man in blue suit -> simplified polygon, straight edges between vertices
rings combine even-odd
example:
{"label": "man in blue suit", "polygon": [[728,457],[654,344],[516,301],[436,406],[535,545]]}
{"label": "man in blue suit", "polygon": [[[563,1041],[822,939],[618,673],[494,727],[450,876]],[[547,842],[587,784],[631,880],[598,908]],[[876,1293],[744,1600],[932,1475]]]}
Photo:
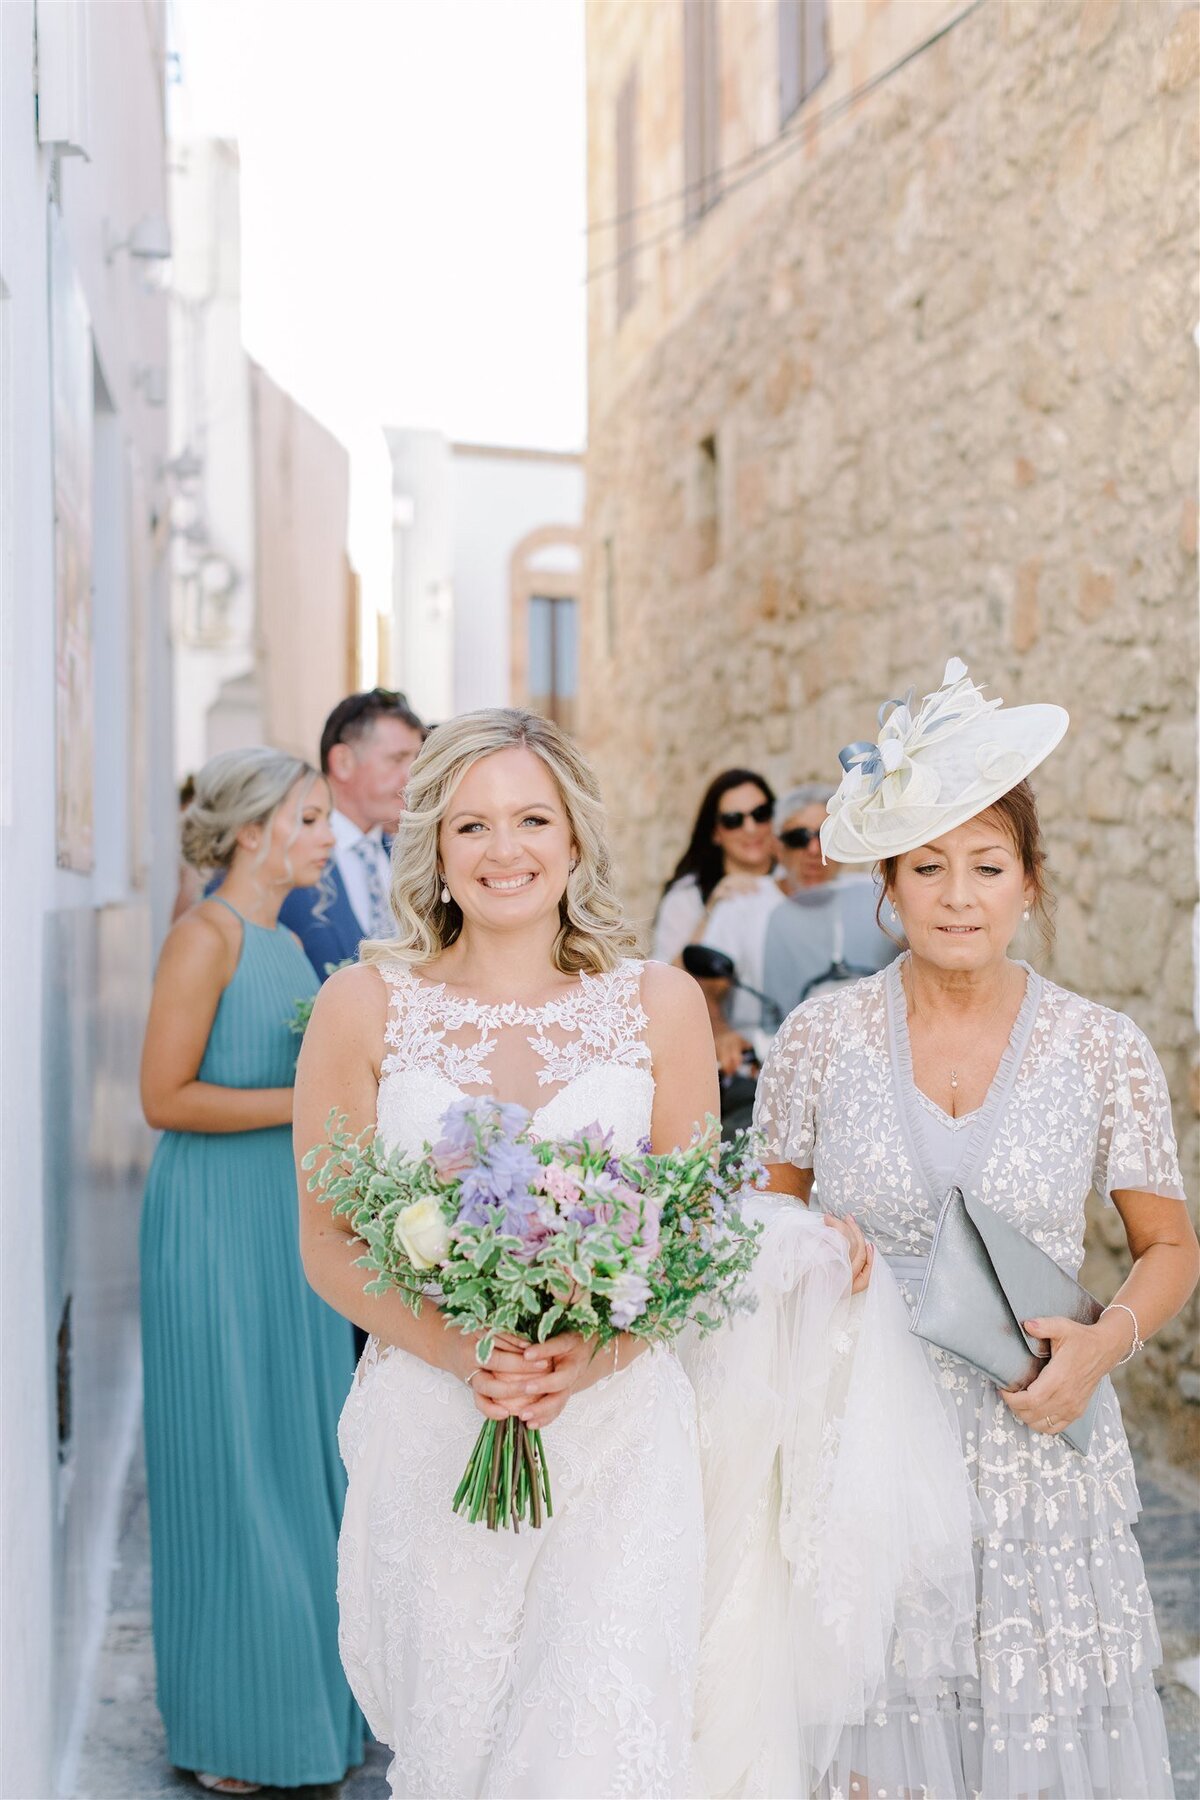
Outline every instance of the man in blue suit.
{"label": "man in blue suit", "polygon": [[362,939],[391,936],[395,930],[388,900],[391,837],[403,807],[403,790],[411,765],[424,740],[424,727],[401,693],[377,688],[347,697],[329,714],[321,737],[320,764],[332,791],[335,849],[323,881],[318,887],[293,889],[280,910],[279,921],[297,934],[321,982],[332,967],[356,957]]}

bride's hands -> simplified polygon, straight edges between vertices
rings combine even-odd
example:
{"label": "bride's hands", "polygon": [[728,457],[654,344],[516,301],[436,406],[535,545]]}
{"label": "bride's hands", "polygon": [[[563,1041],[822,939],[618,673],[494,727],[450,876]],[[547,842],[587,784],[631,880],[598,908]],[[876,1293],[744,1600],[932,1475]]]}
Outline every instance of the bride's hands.
{"label": "bride's hands", "polygon": [[499,1334],[486,1365],[478,1363],[476,1347],[483,1333],[459,1334],[450,1370],[469,1384],[477,1408],[487,1419],[504,1420],[518,1410],[518,1401],[525,1401],[552,1369],[552,1360],[547,1350],[529,1344],[528,1340],[512,1334]]}
{"label": "bride's hands", "polygon": [[648,1347],[645,1339],[622,1333],[603,1346],[598,1346],[595,1340],[570,1332],[552,1337],[543,1346],[533,1346],[525,1353],[528,1362],[542,1351],[553,1352],[553,1367],[549,1375],[538,1379],[536,1392],[516,1411],[531,1429],[541,1429],[561,1413],[571,1395],[586,1389],[616,1372],[623,1371]]}
{"label": "bride's hands", "polygon": [[842,1219],[826,1213],[823,1220],[826,1226],[838,1232],[846,1242],[849,1254],[852,1282],[852,1294],[860,1293],[868,1286],[874,1259],[874,1247],[867,1242],[861,1229],[851,1214]]}

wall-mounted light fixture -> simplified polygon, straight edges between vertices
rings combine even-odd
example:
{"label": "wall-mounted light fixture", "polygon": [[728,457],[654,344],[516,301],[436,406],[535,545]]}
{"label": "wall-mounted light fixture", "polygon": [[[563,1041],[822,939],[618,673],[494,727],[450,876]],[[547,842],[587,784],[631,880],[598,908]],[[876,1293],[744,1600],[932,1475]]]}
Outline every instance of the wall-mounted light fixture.
{"label": "wall-mounted light fixture", "polygon": [[159,262],[169,259],[172,253],[171,235],[167,221],[159,215],[146,214],[133,226],[127,238],[116,239],[108,222],[104,223],[104,247],[105,263],[111,264],[119,252],[126,251],[138,261]]}

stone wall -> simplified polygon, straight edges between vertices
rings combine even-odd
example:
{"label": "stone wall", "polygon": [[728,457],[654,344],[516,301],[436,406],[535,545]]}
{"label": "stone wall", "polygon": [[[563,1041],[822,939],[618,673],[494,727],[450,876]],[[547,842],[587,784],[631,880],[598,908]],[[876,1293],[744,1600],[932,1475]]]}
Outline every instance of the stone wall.
{"label": "stone wall", "polygon": [[[872,732],[881,697],[935,685],[951,652],[1006,702],[1049,698],[1071,709],[1072,732],[1038,777],[1058,905],[1058,942],[1048,958],[1025,948],[1055,979],[1133,1015],[1154,1041],[1171,1083],[1187,1183],[1198,1168],[1193,959],[1197,493],[1197,8],[1155,3],[993,1],[871,95],[757,216],[724,261],[648,340],[637,313],[671,283],[671,246],[626,325],[637,356],[614,352],[606,296],[593,308],[583,666],[583,736],[613,810],[625,893],[642,920],[683,845],[703,784],[725,764],[759,766],[777,783],[835,773],[838,746]],[[1132,1426],[1181,1459],[1200,1439],[1195,1306],[1121,1376]],[[1126,1256],[1119,1221],[1110,1208],[1093,1225],[1086,1276],[1103,1295],[1114,1289]],[[636,18],[663,10],[632,6],[622,17],[621,66],[636,52]],[[589,95],[605,92],[604,42],[590,42]]]}

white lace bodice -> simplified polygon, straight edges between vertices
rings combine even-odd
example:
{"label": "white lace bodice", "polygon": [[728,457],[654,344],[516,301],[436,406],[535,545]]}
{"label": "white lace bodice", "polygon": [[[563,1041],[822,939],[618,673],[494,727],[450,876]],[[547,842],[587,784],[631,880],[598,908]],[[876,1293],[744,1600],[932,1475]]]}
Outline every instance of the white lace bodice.
{"label": "white lace bodice", "polygon": [[533,1112],[533,1128],[540,1138],[566,1137],[595,1122],[612,1131],[615,1152],[632,1151],[649,1134],[654,1093],[650,1052],[644,1036],[648,1021],[640,1000],[641,963],[627,958],[608,974],[581,975],[573,989],[538,1008],[515,1003],[489,1004],[450,993],[444,984],[426,981],[399,960],[377,964],[390,993],[377,1111],[378,1133],[390,1147],[415,1155],[441,1135],[441,1120],[449,1105],[473,1093],[511,1100],[510,1093],[496,1092],[493,1065],[507,1035],[521,1037],[523,1055],[532,1060],[539,1089],[554,1089]]}

